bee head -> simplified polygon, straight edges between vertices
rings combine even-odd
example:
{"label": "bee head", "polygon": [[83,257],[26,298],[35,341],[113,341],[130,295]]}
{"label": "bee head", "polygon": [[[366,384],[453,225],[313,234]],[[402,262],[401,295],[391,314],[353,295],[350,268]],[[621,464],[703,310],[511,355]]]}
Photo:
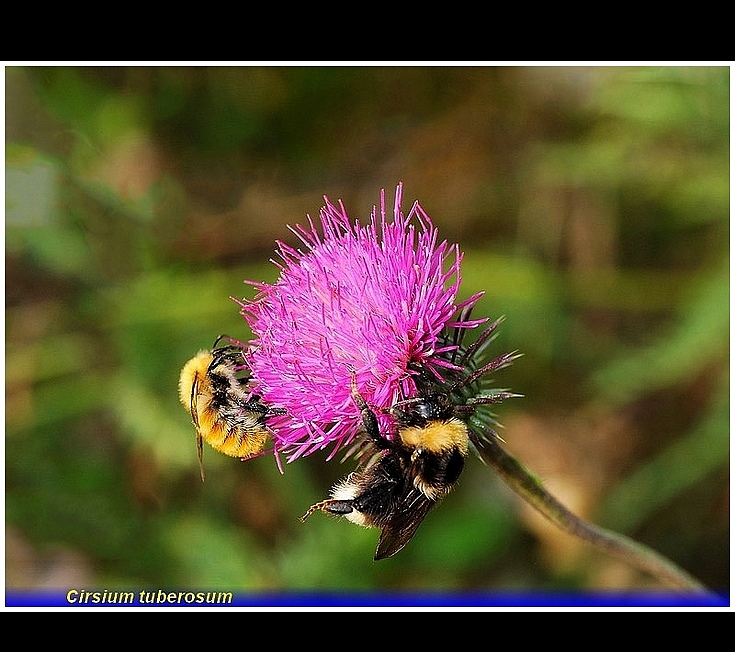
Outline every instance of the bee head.
{"label": "bee head", "polygon": [[430,422],[439,421],[445,421],[455,416],[455,405],[446,393],[432,389],[431,391],[423,392],[414,397],[400,401],[393,405],[390,411],[400,428],[415,427],[426,427]]}

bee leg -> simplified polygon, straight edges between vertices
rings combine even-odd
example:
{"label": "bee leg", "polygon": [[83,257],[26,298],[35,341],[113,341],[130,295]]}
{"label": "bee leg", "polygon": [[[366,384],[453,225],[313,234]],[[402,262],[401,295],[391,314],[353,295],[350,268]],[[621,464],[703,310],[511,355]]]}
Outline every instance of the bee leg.
{"label": "bee leg", "polygon": [[196,438],[197,452],[201,481],[205,482],[205,476],[203,464],[203,439],[201,433],[199,424],[197,403],[199,380],[199,375],[195,373],[195,376],[190,397],[190,412],[192,420],[196,430]]}
{"label": "bee leg", "polygon": [[287,414],[287,410],[283,408],[278,408],[269,406],[262,402],[261,396],[253,395],[248,401],[240,397],[239,396],[235,402],[243,409],[260,414],[264,417],[276,415],[283,415]]}
{"label": "bee leg", "polygon": [[197,432],[196,440],[197,448],[197,453],[200,473],[201,481],[204,482],[205,480],[205,474],[203,464],[203,439],[200,433]]}
{"label": "bee leg", "polygon": [[380,449],[386,449],[391,448],[391,442],[381,435],[377,418],[375,413],[370,407],[367,402],[358,391],[356,381],[356,375],[354,369],[350,369],[351,377],[351,387],[352,397],[360,411],[364,429],[366,433]]}
{"label": "bee leg", "polygon": [[268,406],[266,408],[267,410],[264,416],[268,416],[283,415],[287,414],[287,410],[284,408],[276,408]]}
{"label": "bee leg", "polygon": [[344,515],[353,511],[353,500],[339,500],[329,499],[312,505],[302,517],[300,517],[300,521],[304,522],[313,512],[318,510],[329,514],[340,515]]}

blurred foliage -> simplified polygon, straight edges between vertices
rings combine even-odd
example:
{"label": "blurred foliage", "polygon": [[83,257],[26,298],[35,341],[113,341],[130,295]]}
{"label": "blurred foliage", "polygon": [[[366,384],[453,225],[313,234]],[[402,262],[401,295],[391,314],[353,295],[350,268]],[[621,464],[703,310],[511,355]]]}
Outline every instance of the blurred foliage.
{"label": "blurred foliage", "polygon": [[317,213],[324,194],[343,201],[352,216],[366,216],[382,189],[403,181],[406,206],[417,197],[447,238],[463,245],[463,294],[486,291],[477,313],[507,316],[494,351],[521,350],[525,355],[495,381],[526,396],[498,407],[508,448],[535,472],[561,500],[583,517],[623,532],[660,551],[714,589],[729,589],[729,71],[728,67],[71,67],[6,68],[6,581],[8,587],[191,587],[258,591],[412,589],[464,590],[641,588],[653,583],[537,521],[487,468],[471,460],[459,488],[429,516],[409,546],[392,560],[372,562],[378,533],[317,516],[302,526],[297,518],[350,468],[314,457],[287,466],[282,476],[269,455],[243,464],[205,449],[206,484],[199,482],[192,425],[177,400],[177,375],[184,361],[224,332],[245,341],[249,335],[230,296],[250,296],[242,279],[274,280],[273,241],[292,238],[285,226]]}

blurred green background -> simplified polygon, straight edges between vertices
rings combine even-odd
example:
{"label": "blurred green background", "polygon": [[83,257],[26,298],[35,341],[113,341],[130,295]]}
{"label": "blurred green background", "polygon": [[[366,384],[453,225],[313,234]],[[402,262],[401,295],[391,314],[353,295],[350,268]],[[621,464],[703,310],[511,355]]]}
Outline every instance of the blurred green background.
{"label": "blurred green background", "polygon": [[274,239],[294,240],[285,225],[318,214],[323,195],[343,200],[352,217],[367,217],[380,192],[404,181],[404,210],[417,198],[445,236],[465,249],[463,297],[485,289],[477,314],[507,316],[493,353],[519,349],[525,355],[494,382],[524,395],[497,408],[507,446],[575,513],[650,545],[714,589],[729,590],[729,67],[673,67],[381,67],[61,67],[6,67],[6,261],[5,366],[6,588],[214,588],[248,592],[318,590],[589,590],[657,587],[657,582],[545,525],[479,460],[471,460],[458,489],[430,514],[410,544],[393,559],[372,562],[378,533],[318,514],[302,525],[297,518],[352,466],[315,455],[278,471],[271,455],[244,464],[205,448],[206,484],[199,481],[193,426],[177,399],[178,372],[185,361],[223,332],[244,340],[250,336],[231,296],[253,296],[243,279],[275,280]]}

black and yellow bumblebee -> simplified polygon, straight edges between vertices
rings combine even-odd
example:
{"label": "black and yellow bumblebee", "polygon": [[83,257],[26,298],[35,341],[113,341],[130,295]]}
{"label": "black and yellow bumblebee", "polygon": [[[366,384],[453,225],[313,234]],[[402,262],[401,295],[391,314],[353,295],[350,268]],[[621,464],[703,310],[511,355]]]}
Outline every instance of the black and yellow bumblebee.
{"label": "black and yellow bumblebee", "polygon": [[196,432],[197,451],[201,477],[204,482],[203,457],[203,440],[219,452],[232,457],[247,458],[258,454],[263,451],[270,433],[266,421],[272,415],[286,414],[284,409],[271,407],[263,403],[258,395],[252,395],[247,386],[250,379],[242,353],[242,347],[233,343],[217,346],[226,336],[219,336],[215,341],[211,350],[201,350],[185,364],[181,371],[179,381],[179,397],[182,404],[189,410]]}
{"label": "black and yellow bumblebee", "polygon": [[[478,393],[473,387],[481,376],[508,364],[518,355],[511,352],[475,369],[463,365],[464,372],[455,372],[453,381],[442,383],[426,374],[418,379],[416,395],[396,403],[385,411],[394,417],[395,427],[392,438],[382,435],[376,414],[357,390],[353,372],[352,396],[360,411],[364,433],[379,453],[370,462],[336,483],[331,490],[329,499],[313,504],[301,518],[302,523],[316,510],[343,517],[361,526],[380,528],[381,532],[374,560],[390,557],[400,551],[411,539],[431,509],[449,493],[458,481],[463,470],[472,439],[476,436],[469,424],[479,406],[496,403],[520,395],[501,390]],[[471,367],[475,356],[499,322],[493,323],[471,348],[457,347],[459,361]],[[486,435],[498,437],[493,428],[495,422],[490,415],[480,415],[473,427]]]}

